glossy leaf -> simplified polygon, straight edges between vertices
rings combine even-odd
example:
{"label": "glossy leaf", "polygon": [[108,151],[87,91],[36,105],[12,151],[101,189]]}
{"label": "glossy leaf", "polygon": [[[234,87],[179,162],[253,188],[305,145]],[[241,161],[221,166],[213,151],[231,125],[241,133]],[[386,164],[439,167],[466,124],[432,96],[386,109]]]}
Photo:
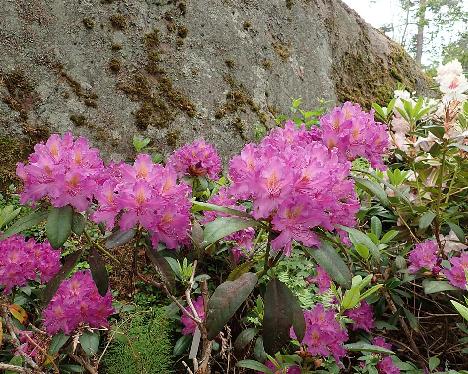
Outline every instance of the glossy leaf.
{"label": "glossy leaf", "polygon": [[208,334],[208,339],[212,340],[223,329],[225,324],[229,321],[238,309],[251,293],[258,281],[256,274],[248,272],[244,274],[234,281],[227,281],[218,286],[209,300],[206,318],[206,326]]}
{"label": "glossy leaf", "polygon": [[98,251],[92,247],[90,257],[89,255],[88,260],[90,267],[92,277],[97,287],[98,291],[101,296],[105,296],[108,291],[109,287],[109,279],[107,270],[105,264],[104,260]]}
{"label": "glossy leaf", "polygon": [[10,205],[9,205],[0,210],[0,229],[9,223],[18,216],[18,215],[21,211],[21,207],[14,209],[14,207]]}
{"label": "glossy leaf", "polygon": [[209,223],[205,224],[203,246],[206,247],[227,236],[238,231],[251,227],[255,227],[259,225],[257,221],[250,219],[245,219],[234,217],[220,217]]}
{"label": "glossy leaf", "polygon": [[56,249],[61,247],[65,243],[69,236],[72,228],[73,210],[71,206],[68,205],[63,207],[59,208],[52,207],[47,218],[46,231],[47,237],[52,247]]}
{"label": "glossy leaf", "polygon": [[274,374],[273,373],[268,367],[261,363],[257,361],[253,360],[242,360],[238,362],[237,361],[236,366],[239,367],[249,369],[259,372],[270,374]]}
{"label": "glossy leaf", "polygon": [[380,238],[382,231],[382,224],[380,220],[377,216],[372,216],[371,219],[371,229],[372,233],[374,233],[378,239]]}
{"label": "glossy leaf", "polygon": [[247,328],[240,333],[236,339],[234,343],[234,348],[239,351],[244,349],[248,344],[250,344],[255,337],[259,331],[255,328]]}
{"label": "glossy leaf", "polygon": [[468,321],[468,307],[465,306],[453,300],[450,301],[464,319],[467,321]]}
{"label": "glossy leaf", "polygon": [[154,267],[155,267],[162,279],[170,289],[174,289],[175,285],[175,279],[174,272],[171,267],[168,261],[156,250],[152,248],[146,246],[145,248],[147,256],[151,261]]}
{"label": "glossy leaf", "polygon": [[354,228],[342,226],[339,227],[349,233],[349,237],[351,241],[355,246],[356,243],[360,243],[366,246],[370,251],[373,258],[378,261],[380,260],[380,253],[379,249],[371,239],[364,233]]}
{"label": "glossy leaf", "polygon": [[112,249],[116,247],[121,246],[130,242],[134,237],[136,233],[136,230],[132,228],[133,229],[122,231],[123,230],[118,230],[114,232],[106,239],[105,246],[108,249]]}
{"label": "glossy leaf", "polygon": [[50,344],[48,352],[50,354],[54,354],[58,353],[61,348],[65,345],[69,338],[69,336],[64,334],[60,332],[59,334],[54,335]]}
{"label": "glossy leaf", "polygon": [[422,284],[423,285],[424,291],[426,294],[430,294],[435,293],[446,291],[454,291],[459,290],[459,289],[451,285],[449,282],[445,281],[439,281],[435,280],[425,279]]}
{"label": "glossy leaf", "polygon": [[364,352],[379,353],[390,354],[394,354],[391,350],[378,346],[369,344],[364,342],[357,342],[355,343],[345,344],[344,346],[346,350],[356,352]]}
{"label": "glossy leaf", "polygon": [[421,216],[419,220],[419,228],[423,230],[430,226],[430,225],[436,216],[436,215],[434,212],[430,211],[428,211]]}
{"label": "glossy leaf", "polygon": [[254,349],[254,355],[256,359],[263,362],[264,361],[267,359],[267,355],[264,348],[262,336],[258,336],[255,342]]}
{"label": "glossy leaf", "polygon": [[242,263],[232,270],[227,279],[228,281],[232,281],[238,278],[243,274],[244,274],[249,271],[254,266],[255,262],[253,261],[247,261]]}
{"label": "glossy leaf", "polygon": [[83,214],[76,212],[73,213],[72,222],[72,230],[77,236],[81,235],[84,231],[86,223],[86,218]]}
{"label": "glossy leaf", "polygon": [[191,345],[192,337],[191,335],[182,335],[177,341],[174,346],[173,353],[174,356],[179,356],[185,354],[190,346]]}
{"label": "glossy leaf", "polygon": [[383,188],[377,183],[368,179],[366,179],[358,177],[354,177],[355,182],[358,187],[366,191],[377,198],[384,206],[388,206],[390,203],[387,194]]}
{"label": "glossy leaf", "polygon": [[43,222],[48,216],[48,212],[35,211],[27,216],[23,217],[18,220],[11,226],[6,230],[4,232],[0,237],[1,239],[5,239],[13,235],[20,233],[33,227]]}
{"label": "glossy leaf", "polygon": [[99,333],[97,332],[92,332],[86,331],[79,337],[79,341],[81,346],[83,350],[88,356],[92,356],[94,355],[98,352],[99,344]]}
{"label": "glossy leaf", "polygon": [[323,267],[332,279],[342,286],[349,288],[351,287],[351,282],[352,276],[350,271],[346,264],[343,260],[331,245],[328,241],[322,241],[320,246],[316,249],[308,249],[308,252],[315,260],[321,267]]}

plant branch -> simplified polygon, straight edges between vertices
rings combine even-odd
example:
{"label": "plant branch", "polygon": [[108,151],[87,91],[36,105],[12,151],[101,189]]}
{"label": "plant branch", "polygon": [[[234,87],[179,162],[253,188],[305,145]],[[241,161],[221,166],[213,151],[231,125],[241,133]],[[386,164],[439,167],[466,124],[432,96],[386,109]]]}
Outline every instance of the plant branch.
{"label": "plant branch", "polygon": [[122,262],[113,255],[104,247],[100,244],[92,239],[88,232],[85,229],[84,234],[88,242],[93,246],[100,251],[105,255],[111,259],[116,263],[120,265],[122,265]]}

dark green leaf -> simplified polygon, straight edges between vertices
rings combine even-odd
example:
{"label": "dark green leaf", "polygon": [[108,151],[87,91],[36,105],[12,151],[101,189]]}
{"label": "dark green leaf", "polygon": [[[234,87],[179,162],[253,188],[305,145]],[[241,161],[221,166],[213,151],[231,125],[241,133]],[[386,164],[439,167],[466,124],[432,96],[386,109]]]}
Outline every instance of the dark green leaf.
{"label": "dark green leaf", "polygon": [[431,372],[435,370],[439,365],[440,363],[440,359],[438,357],[434,356],[429,358],[429,368]]}
{"label": "dark green leaf", "polygon": [[225,207],[216,205],[214,204],[201,202],[197,201],[193,201],[193,206],[192,211],[216,211],[224,213],[241,217],[252,218],[250,214],[240,210]]}
{"label": "dark green leaf", "polygon": [[[274,277],[267,285],[264,300],[263,338],[265,351],[270,354],[274,354],[280,350],[290,339],[290,329],[293,325],[299,340],[304,337],[305,324],[304,317],[297,300],[288,287]],[[294,323],[296,318],[296,326]]]}
{"label": "dark green leaf", "polygon": [[208,339],[212,340],[223,329],[225,325],[235,313],[252,291],[257,283],[258,279],[256,274],[248,272],[244,274],[234,281],[227,281],[218,286],[211,297],[208,303],[208,307],[206,319],[206,326],[208,333]]}
{"label": "dark green leaf", "polygon": [[465,236],[464,232],[462,228],[456,224],[451,222],[447,222],[447,223],[452,231],[454,232],[460,242],[463,243],[465,242]]}
{"label": "dark green leaf", "polygon": [[63,207],[59,208],[52,207],[49,214],[47,218],[46,231],[47,237],[52,247],[56,249],[61,247],[69,237],[72,228],[73,210],[71,206],[68,205]]}
{"label": "dark green leaf", "polygon": [[105,296],[108,291],[109,285],[109,279],[107,270],[103,259],[99,252],[94,248],[92,247],[90,257],[89,255],[88,260],[93,279],[97,287],[98,291],[101,296]]}
{"label": "dark green leaf", "polygon": [[209,223],[205,225],[203,246],[206,247],[227,236],[238,231],[251,227],[255,227],[259,225],[257,221],[249,219],[245,219],[234,217],[220,217]]}
{"label": "dark green leaf", "polygon": [[132,228],[132,229],[124,231],[118,230],[112,233],[107,239],[105,243],[105,247],[108,249],[112,249],[119,246],[126,244],[131,241],[134,237],[136,233],[136,230]]}
{"label": "dark green leaf", "polygon": [[430,211],[428,211],[421,216],[419,222],[419,228],[423,230],[429,227],[436,215],[434,212]]}
{"label": "dark green leaf", "polygon": [[377,239],[379,239],[381,235],[382,231],[382,224],[380,220],[377,216],[372,216],[371,219],[371,231],[376,235]]}
{"label": "dark green leaf", "polygon": [[191,335],[182,335],[177,341],[174,346],[173,353],[174,356],[179,356],[185,354],[190,346],[191,345],[192,337]]}
{"label": "dark green leaf", "polygon": [[254,266],[255,262],[253,261],[247,261],[242,263],[232,270],[227,279],[228,281],[232,281],[238,278],[243,274],[249,271]]}
{"label": "dark green leaf", "polygon": [[366,191],[377,198],[384,206],[388,206],[390,203],[388,199],[387,195],[385,191],[380,185],[373,181],[366,179],[358,177],[354,177],[355,182],[357,186]]}
{"label": "dark green leaf", "polygon": [[196,249],[202,248],[203,236],[203,229],[200,224],[197,220],[194,220],[192,225],[192,229],[191,238],[194,245]]}
{"label": "dark green leaf", "polygon": [[66,257],[63,265],[58,273],[49,281],[47,285],[43,291],[42,297],[44,304],[48,304],[56,292],[61,283],[71,272],[74,268],[78,262],[83,252],[84,248],[82,248],[77,251],[71,254]]}
{"label": "dark green leaf", "polygon": [[255,371],[270,374],[274,373],[270,370],[270,369],[263,364],[257,361],[251,360],[242,360],[236,363],[237,368],[238,367],[250,369]]}
{"label": "dark green leaf", "polygon": [[429,294],[436,293],[446,291],[455,291],[459,289],[455,287],[446,281],[439,281],[435,280],[425,279],[422,284],[424,288],[424,293]]}
{"label": "dark green leaf", "polygon": [[100,337],[98,332],[92,332],[86,331],[79,337],[79,341],[81,346],[83,350],[88,356],[92,356],[96,354],[98,352],[99,344]]}
{"label": "dark green leaf", "polygon": [[366,246],[370,250],[372,257],[377,261],[381,260],[380,259],[380,251],[379,249],[373,241],[364,233],[354,228],[342,226],[339,227],[349,233],[349,237],[351,241],[353,244],[360,243]]}
{"label": "dark green leaf", "polygon": [[419,324],[418,319],[414,316],[415,315],[408,310],[409,309],[403,308],[404,313],[412,329],[417,332],[419,331]]}
{"label": "dark green leaf", "polygon": [[264,361],[267,359],[267,355],[264,349],[262,336],[258,336],[255,343],[254,350],[254,357],[258,360],[263,362]]}
{"label": "dark green leaf", "polygon": [[392,351],[382,347],[373,345],[363,342],[358,342],[354,343],[346,344],[345,345],[346,350],[356,352],[368,352],[377,353],[394,354]]}
{"label": "dark green leaf", "polygon": [[385,233],[380,241],[382,244],[386,244],[388,243],[396,237],[399,233],[397,230],[391,230],[386,233]]}
{"label": "dark green leaf", "polygon": [[51,342],[48,353],[54,355],[52,354],[58,353],[61,348],[65,345],[69,338],[69,336],[62,333],[57,333],[59,334],[54,335]]}
{"label": "dark green leaf", "polygon": [[29,229],[43,222],[48,216],[48,212],[35,211],[27,216],[23,217],[18,220],[11,226],[1,235],[1,239],[5,239],[11,236]]}
{"label": "dark green leaf", "polygon": [[170,265],[166,259],[156,250],[147,246],[145,248],[148,257],[159,274],[162,279],[170,289],[174,289],[175,285],[175,278],[174,273]]}
{"label": "dark green leaf", "polygon": [[240,333],[236,339],[234,343],[234,348],[239,351],[243,350],[255,337],[259,331],[255,328],[247,328]]}
{"label": "dark green leaf", "polygon": [[332,279],[342,286],[349,288],[351,287],[352,274],[346,264],[340,256],[336,252],[329,242],[325,241],[322,241],[320,247],[316,249],[308,249],[308,253],[312,256],[319,265],[325,269]]}
{"label": "dark green leaf", "polygon": [[72,222],[72,231],[78,236],[82,234],[85,228],[86,222],[86,218],[83,214],[76,212],[73,213]]}

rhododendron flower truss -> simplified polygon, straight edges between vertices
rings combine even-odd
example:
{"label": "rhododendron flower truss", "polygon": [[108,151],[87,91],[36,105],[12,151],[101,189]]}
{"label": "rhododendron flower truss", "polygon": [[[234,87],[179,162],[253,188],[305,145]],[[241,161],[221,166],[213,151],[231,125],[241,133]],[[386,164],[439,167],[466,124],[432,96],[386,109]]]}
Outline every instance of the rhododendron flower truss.
{"label": "rhododendron flower truss", "polygon": [[[305,336],[301,343],[310,354],[314,356],[322,356],[324,357],[333,356],[338,363],[341,358],[345,356],[346,351],[343,345],[348,338],[347,332],[341,326],[337,320],[334,311],[330,310],[326,310],[322,304],[317,304],[312,310],[304,311],[304,316],[306,324]],[[290,334],[291,338],[297,339],[294,331],[291,327]]]}
{"label": "rhododendron flower truss", "polygon": [[467,289],[467,283],[468,261],[468,252],[464,252],[458,257],[452,257],[450,260],[451,265],[452,265],[450,269],[444,270],[444,274],[452,285],[459,288],[463,289]]}
{"label": "rhododendron flower truss", "polygon": [[4,286],[4,293],[9,294],[14,286],[23,286],[29,281],[34,281],[39,274],[41,283],[46,283],[56,275],[60,269],[60,251],[53,249],[48,242],[38,243],[32,239],[26,241],[23,236],[15,235],[0,242],[0,286]]}
{"label": "rhododendron flower truss", "polygon": [[153,245],[162,242],[169,248],[174,248],[187,242],[190,225],[190,213],[191,203],[189,199],[190,187],[183,183],[178,183],[176,172],[170,166],[166,167],[153,163],[150,156],[146,154],[140,154],[136,159],[133,165],[128,165],[123,163],[111,165],[106,172],[107,179],[96,193],[96,197],[99,203],[98,208],[91,218],[95,221],[105,223],[107,229],[112,229],[116,223],[116,219],[120,217],[118,224],[122,230],[127,230],[138,225],[146,229],[151,234]]}
{"label": "rhododendron flower truss", "polygon": [[355,330],[361,329],[370,332],[374,327],[374,323],[373,309],[366,301],[362,301],[358,306],[352,309],[345,312],[345,315],[353,320],[352,329]]}
{"label": "rhododendron flower truss", "polygon": [[45,144],[40,143],[35,146],[34,151],[28,158],[28,164],[18,163],[17,168],[17,175],[24,181],[24,189],[21,195],[21,203],[29,201],[35,202],[47,197],[54,207],[62,207],[66,205],[71,205],[79,211],[84,211],[89,207],[93,195],[100,183],[104,164],[100,158],[98,149],[90,148],[87,139],[80,137],[75,140],[70,132],[61,136],[54,134],[49,138]]}
{"label": "rhododendron flower truss", "polygon": [[[231,241],[236,244],[230,249],[236,263],[242,257],[247,257],[250,255],[253,248],[253,240],[255,235],[255,231],[252,227],[247,229],[241,230],[224,237],[223,241]],[[231,196],[226,188],[221,188],[218,193],[210,198],[207,202],[217,205],[234,209],[245,212],[246,208],[236,203],[236,199],[232,196]],[[222,212],[214,211],[204,211],[204,218],[201,223],[205,224],[214,220],[218,217],[229,217],[230,215]]]}
{"label": "rhododendron flower truss", "polygon": [[94,328],[108,327],[108,323],[107,318],[114,313],[112,306],[112,297],[109,291],[104,297],[100,295],[91,275],[90,271],[81,271],[76,273],[69,279],[62,282],[56,293],[47,307],[43,312],[44,324],[46,332],[53,335],[60,331],[69,334],[82,324]]}
{"label": "rhododendron flower truss", "polygon": [[286,255],[290,255],[292,241],[296,240],[308,246],[318,245],[320,241],[312,229],[318,227],[331,231],[335,231],[338,225],[351,226],[355,225],[355,215],[359,207],[354,188],[354,182],[349,179],[350,162],[340,159],[337,150],[330,150],[317,140],[316,132],[308,131],[305,127],[297,128],[293,122],[288,121],[283,128],[276,128],[257,145],[249,144],[243,149],[240,155],[234,157],[230,162],[229,175],[232,183],[229,192],[236,200],[253,200],[253,216],[257,219],[270,220],[273,230],[279,234],[271,243],[274,250],[284,250]]}
{"label": "rhododendron flower truss", "polygon": [[320,125],[322,133],[322,142],[330,149],[337,149],[341,158],[351,160],[361,157],[368,159],[373,167],[383,170],[386,168],[382,161],[382,157],[389,147],[389,138],[386,125],[374,121],[374,111],[368,113],[363,111],[359,105],[349,102],[345,102],[342,107],[336,107],[328,114],[323,116],[320,120]]}
{"label": "rhododendron flower truss", "polygon": [[436,240],[426,240],[426,241],[419,243],[415,245],[414,249],[411,250],[409,257],[409,261],[410,265],[408,269],[411,273],[415,273],[421,270],[425,269],[432,272],[436,275],[440,270],[440,260],[437,255],[438,250],[438,246]]}
{"label": "rhododendron flower truss", "polygon": [[207,143],[203,140],[198,140],[192,143],[188,144],[174,151],[168,160],[167,164],[173,167],[179,176],[190,176],[194,177],[201,176],[207,177],[211,179],[217,179],[222,169],[221,160],[216,150],[212,145]]}
{"label": "rhododendron flower truss", "polygon": [[[182,330],[182,335],[193,335],[197,327],[196,322],[192,319],[184,312],[181,317],[181,322],[184,326]],[[205,320],[204,304],[203,297],[199,296],[195,301],[192,301],[194,307],[196,311],[198,316],[201,320]],[[193,314],[189,305],[185,309],[188,313]]]}

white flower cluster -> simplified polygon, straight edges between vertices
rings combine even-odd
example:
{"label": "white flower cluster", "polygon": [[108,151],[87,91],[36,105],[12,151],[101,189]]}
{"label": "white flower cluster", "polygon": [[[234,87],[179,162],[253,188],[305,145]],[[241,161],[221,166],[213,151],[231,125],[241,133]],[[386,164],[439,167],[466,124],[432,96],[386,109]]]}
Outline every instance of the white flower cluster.
{"label": "white flower cluster", "polygon": [[437,70],[437,75],[434,79],[439,83],[441,92],[444,94],[443,101],[447,103],[453,100],[459,101],[460,102],[465,100],[467,96],[463,93],[468,90],[468,81],[463,73],[463,69],[461,63],[455,59],[448,63],[440,66]]}

